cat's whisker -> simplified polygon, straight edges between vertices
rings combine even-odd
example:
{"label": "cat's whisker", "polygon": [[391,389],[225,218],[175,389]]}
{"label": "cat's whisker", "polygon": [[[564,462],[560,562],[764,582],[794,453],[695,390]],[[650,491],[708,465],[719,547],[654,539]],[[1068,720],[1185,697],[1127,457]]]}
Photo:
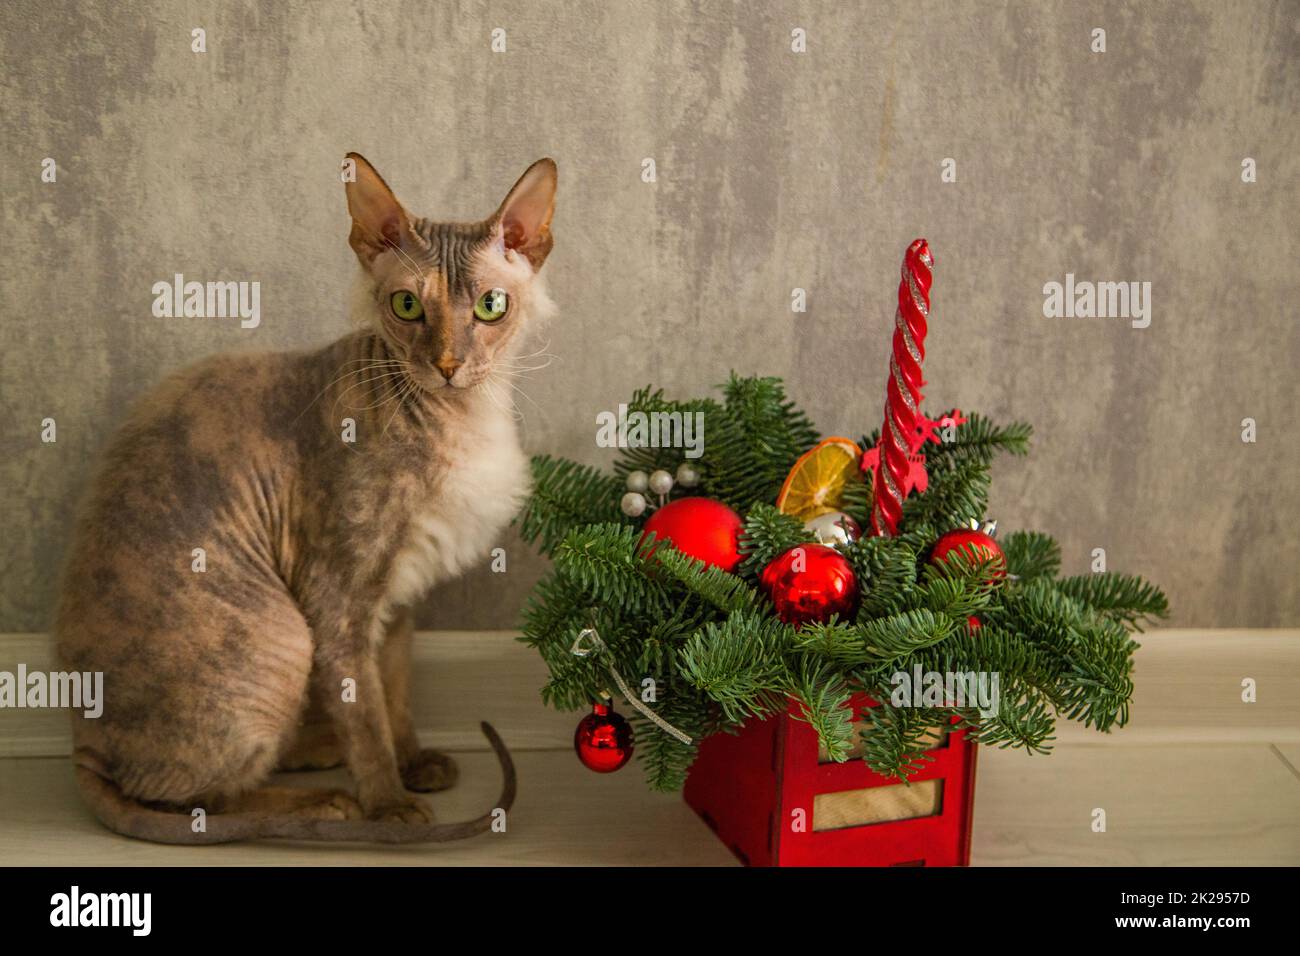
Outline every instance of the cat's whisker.
{"label": "cat's whisker", "polygon": [[396,406],[392,416],[390,416],[381,433],[381,440],[386,437],[387,433],[393,422],[404,407],[406,400],[419,385],[413,379],[408,378],[402,387],[396,399]]}
{"label": "cat's whisker", "polygon": [[[404,379],[409,377],[405,369],[399,369],[386,371],[378,375],[355,383],[345,389],[336,397],[333,408],[337,409],[339,403],[343,401],[344,397],[357,388],[369,384],[397,378]],[[372,405],[362,408],[352,405],[345,405],[349,410],[358,411],[363,411],[376,406]]]}
{"label": "cat's whisker", "polygon": [[550,344],[549,340],[542,344],[539,349],[531,353],[523,355],[510,356],[516,360],[523,360],[545,354],[551,354],[546,352]]}
{"label": "cat's whisker", "polygon": [[371,370],[378,367],[390,365],[410,365],[405,360],[397,359],[381,359],[359,358],[341,364],[336,372],[349,365],[360,364],[365,367],[347,370],[337,375],[328,382],[321,389],[303,409],[294,420],[296,422],[335,384],[351,375]]}
{"label": "cat's whisker", "polygon": [[538,371],[547,367],[551,364],[551,360],[546,361],[535,365],[527,365],[511,363],[504,363],[500,362],[496,363],[497,367],[505,371],[518,372],[533,372]]}
{"label": "cat's whisker", "polygon": [[[506,377],[493,375],[487,381],[494,385],[498,384],[503,385],[516,392],[530,403],[540,413],[545,416],[545,411],[525,392]],[[500,396],[508,401],[517,421],[523,421],[525,417],[514,398],[508,391]]]}
{"label": "cat's whisker", "polygon": [[545,416],[545,412],[537,402],[521,388],[511,382],[506,381],[505,384],[527,401],[540,413]]}
{"label": "cat's whisker", "polygon": [[[521,421],[523,416],[517,405],[506,396],[499,395],[493,386],[497,383],[490,375],[477,385],[475,389],[480,390],[497,409],[511,415],[514,421]],[[508,407],[503,401],[503,397],[509,401]]]}
{"label": "cat's whisker", "polygon": [[[368,374],[372,372],[379,372],[381,376],[402,374],[408,371],[409,367],[404,362],[402,365],[381,367],[377,366],[368,366],[364,368],[354,370],[346,375],[338,377],[335,382],[341,381],[352,375]],[[368,378],[363,380],[358,380],[340,394],[347,394],[351,389],[374,379]]]}
{"label": "cat's whisker", "polygon": [[387,394],[379,400],[367,405],[359,407],[355,406],[348,406],[349,410],[356,411],[365,411],[381,409],[394,400],[394,395],[406,387],[409,382],[404,380],[398,385],[389,384],[392,378],[397,376],[388,376],[389,381],[379,387],[388,389]]}

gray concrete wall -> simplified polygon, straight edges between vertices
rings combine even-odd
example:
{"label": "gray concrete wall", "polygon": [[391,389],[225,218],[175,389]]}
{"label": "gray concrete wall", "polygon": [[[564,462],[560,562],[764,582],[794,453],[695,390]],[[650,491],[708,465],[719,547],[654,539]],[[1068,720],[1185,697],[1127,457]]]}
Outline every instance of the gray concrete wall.
{"label": "gray concrete wall", "polygon": [[[450,219],[486,215],[530,160],[551,154],[562,169],[550,287],[563,310],[549,340],[555,363],[525,382],[526,445],[599,463],[593,417],[645,382],[692,394],[737,371],[781,375],[827,433],[859,434],[878,425],[898,263],[909,239],[926,235],[937,259],[927,374],[931,407],[954,404],[1037,426],[1033,457],[997,467],[992,510],[1004,529],[1036,526],[1060,538],[1068,572],[1086,571],[1092,548],[1106,548],[1111,569],[1140,570],[1167,587],[1177,624],[1267,626],[1300,624],[1296,403],[1298,40],[1295,2],[1087,3],[695,3],[251,2],[136,4],[18,0],[2,10],[3,208],[0,631],[44,628],[72,509],[96,451],[134,397],[169,370],[218,350],[281,348],[325,341],[345,330],[343,296],[353,262],[337,165],[346,150],[362,151],[417,212]],[[541,563],[512,540],[508,575],[480,572],[441,590],[425,613],[429,626],[509,626]],[[229,320],[154,319],[150,286],[174,275],[262,282],[262,325],[250,331]],[[1135,330],[1127,319],[1045,319],[1043,284],[1065,278],[1152,283],[1151,326]],[[39,442],[42,418],[58,420],[58,442]],[[808,290],[808,312],[790,312],[794,287]],[[42,158],[57,160],[57,183],[40,181]],[[791,29],[807,30],[807,53],[791,52]],[[1106,29],[1106,53],[1090,51],[1092,28]],[[206,29],[207,53],[190,51],[194,27]],[[490,52],[491,30],[506,30],[506,53]],[[1245,417],[1258,421],[1258,442],[1240,440]],[[1243,158],[1257,161],[1258,182],[1242,183]],[[940,182],[943,159],[956,160],[957,182]],[[658,182],[641,182],[644,158],[656,160]]]}

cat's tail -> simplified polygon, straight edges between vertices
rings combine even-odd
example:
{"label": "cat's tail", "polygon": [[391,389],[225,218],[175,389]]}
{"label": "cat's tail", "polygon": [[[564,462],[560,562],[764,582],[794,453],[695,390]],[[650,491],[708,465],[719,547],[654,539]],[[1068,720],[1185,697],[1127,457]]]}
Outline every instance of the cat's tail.
{"label": "cat's tail", "polygon": [[229,814],[213,813],[205,816],[201,829],[195,818],[185,812],[156,809],[126,796],[110,778],[79,761],[75,771],[82,796],[97,818],[111,830],[124,835],[157,843],[195,845],[266,839],[339,842],[411,843],[456,841],[489,831],[497,819],[513,805],[517,789],[516,773],[510,753],[493,727],[484,721],[480,725],[498,759],[503,775],[503,786],[497,806],[476,819],[455,823],[412,823],[366,820],[321,820],[282,814],[242,812]]}

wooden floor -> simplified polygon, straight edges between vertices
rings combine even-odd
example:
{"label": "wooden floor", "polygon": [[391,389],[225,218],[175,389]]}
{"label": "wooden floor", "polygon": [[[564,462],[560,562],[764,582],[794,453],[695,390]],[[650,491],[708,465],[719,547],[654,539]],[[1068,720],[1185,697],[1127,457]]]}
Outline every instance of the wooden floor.
{"label": "wooden floor", "polygon": [[[975,865],[1300,865],[1300,631],[1163,631],[1146,634],[1137,657],[1137,692],[1131,726],[1106,737],[1063,722],[1054,756],[1033,758],[1017,751],[982,750],[978,769],[973,856]],[[119,838],[100,827],[78,802],[70,769],[64,712],[0,709],[0,864],[175,865],[296,864],[341,865],[735,865],[735,861],[676,795],[650,794],[635,764],[614,775],[593,775],[578,764],[569,745],[577,715],[549,712],[537,700],[545,669],[534,653],[500,632],[439,632],[421,635],[417,643],[415,710],[426,743],[454,752],[462,764],[461,783],[453,790],[430,798],[442,821],[474,817],[494,803],[499,773],[476,728],[478,719],[492,720],[515,752],[521,790],[505,832],[443,846],[389,847],[258,844],[197,848],[157,846]],[[43,635],[0,635],[0,670],[50,670],[48,642]],[[302,786],[346,783],[342,773],[287,775]],[[1257,683],[1257,703],[1241,702],[1242,682],[1249,677]],[[1092,831],[1096,808],[1106,811],[1106,832]]]}

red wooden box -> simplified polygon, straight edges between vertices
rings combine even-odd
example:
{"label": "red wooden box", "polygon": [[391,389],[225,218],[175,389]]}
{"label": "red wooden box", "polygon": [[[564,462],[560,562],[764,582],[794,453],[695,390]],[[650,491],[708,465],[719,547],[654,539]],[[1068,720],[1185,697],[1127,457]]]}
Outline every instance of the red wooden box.
{"label": "red wooden box", "polygon": [[[703,740],[683,790],[686,801],[747,866],[969,866],[976,748],[963,729],[940,734],[930,755],[936,757],[905,784],[876,774],[858,757],[844,763],[820,762],[817,735],[810,725],[789,713],[747,722],[737,735],[718,733]],[[874,704],[868,697],[854,699],[855,710]]]}

